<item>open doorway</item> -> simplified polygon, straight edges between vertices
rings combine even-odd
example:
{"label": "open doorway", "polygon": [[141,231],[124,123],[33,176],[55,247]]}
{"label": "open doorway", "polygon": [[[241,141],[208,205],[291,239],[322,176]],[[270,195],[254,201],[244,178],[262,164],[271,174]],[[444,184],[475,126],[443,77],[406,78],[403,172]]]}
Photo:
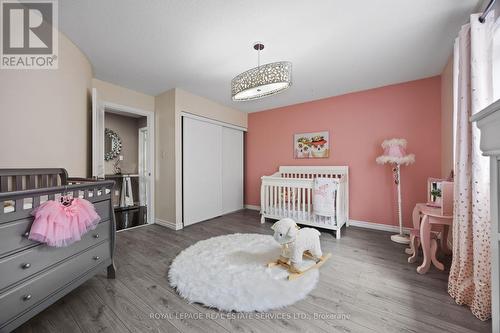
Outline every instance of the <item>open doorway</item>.
{"label": "open doorway", "polygon": [[116,220],[117,231],[154,223],[154,127],[154,112],[140,110],[124,106],[97,100],[97,92],[93,90],[93,176],[97,178],[115,180],[115,188],[112,194],[112,198]]}

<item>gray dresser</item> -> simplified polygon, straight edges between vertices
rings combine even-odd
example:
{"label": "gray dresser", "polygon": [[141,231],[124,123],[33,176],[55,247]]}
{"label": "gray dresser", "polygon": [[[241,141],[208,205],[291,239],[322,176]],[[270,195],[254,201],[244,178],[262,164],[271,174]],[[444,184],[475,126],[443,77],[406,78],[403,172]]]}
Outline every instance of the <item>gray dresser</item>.
{"label": "gray dresser", "polygon": [[484,155],[490,157],[490,202],[491,206],[490,210],[492,227],[491,232],[491,251],[492,255],[491,268],[492,306],[492,332],[500,332],[500,245],[500,222],[499,220],[500,194],[500,99],[472,117],[472,121],[476,123],[481,132],[480,147]]}
{"label": "gray dresser", "polygon": [[[114,278],[113,256],[115,236],[115,224],[111,198],[114,181],[95,181],[68,178],[65,169],[0,169],[0,332],[9,332],[99,272],[107,269],[108,278]],[[85,199],[93,203],[101,220],[97,228],[85,234],[81,240],[69,246],[61,248],[50,247],[27,239],[33,218],[30,212],[46,200],[57,199],[59,195],[68,193]]]}

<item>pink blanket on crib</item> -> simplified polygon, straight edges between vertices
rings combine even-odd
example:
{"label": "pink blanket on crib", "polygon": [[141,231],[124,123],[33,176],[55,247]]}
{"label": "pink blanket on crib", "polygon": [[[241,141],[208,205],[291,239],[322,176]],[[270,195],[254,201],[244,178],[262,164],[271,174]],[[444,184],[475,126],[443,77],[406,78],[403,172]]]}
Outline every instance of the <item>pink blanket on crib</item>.
{"label": "pink blanket on crib", "polygon": [[315,178],[313,188],[313,210],[314,214],[324,216],[334,216],[335,214],[336,203],[335,199],[338,186],[338,180],[333,178]]}

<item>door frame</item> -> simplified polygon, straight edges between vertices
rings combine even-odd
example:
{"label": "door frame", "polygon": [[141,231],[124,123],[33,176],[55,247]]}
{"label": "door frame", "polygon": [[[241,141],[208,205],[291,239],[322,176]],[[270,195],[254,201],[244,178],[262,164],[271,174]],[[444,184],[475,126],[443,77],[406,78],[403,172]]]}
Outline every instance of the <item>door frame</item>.
{"label": "door frame", "polygon": [[[143,155],[144,137],[144,132],[147,133],[147,137],[148,143],[149,145],[149,131],[147,126],[143,127],[138,128],[138,158],[139,158],[138,162],[139,184],[139,201],[141,197],[141,174],[142,169],[144,169],[143,161],[141,157]],[[149,196],[149,191],[147,191],[146,194],[146,202],[148,202],[152,200]],[[149,178],[151,175],[150,173]]]}
{"label": "door frame", "polygon": [[[127,115],[134,114],[132,115],[145,116],[147,119],[147,126],[149,138],[148,147],[148,156],[150,168],[150,183],[148,197],[149,201],[148,210],[148,224],[155,224],[155,147],[155,114],[153,111],[149,111],[127,106],[105,101],[99,101],[105,111],[110,110],[116,114]],[[104,146],[104,134],[102,140],[101,145]],[[93,141],[93,149],[96,149],[95,144]],[[104,160],[104,156],[102,156],[103,162]]]}

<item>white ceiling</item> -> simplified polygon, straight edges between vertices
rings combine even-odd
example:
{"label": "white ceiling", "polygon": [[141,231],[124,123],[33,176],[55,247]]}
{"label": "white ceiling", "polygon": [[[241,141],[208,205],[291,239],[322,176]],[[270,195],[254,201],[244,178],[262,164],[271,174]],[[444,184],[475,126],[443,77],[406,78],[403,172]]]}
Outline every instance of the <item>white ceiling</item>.
{"label": "white ceiling", "polygon": [[[60,0],[60,27],[90,58],[97,78],[153,95],[178,87],[238,109],[251,112],[427,77],[440,74],[452,50],[452,44],[461,24],[466,22],[470,13],[479,7],[480,0],[313,0],[147,0]],[[261,56],[262,63],[284,60],[293,62],[293,86],[281,94],[256,101],[232,102],[230,94],[230,82],[233,77],[243,71],[256,66],[256,53],[251,46],[257,40],[266,44]]]}

